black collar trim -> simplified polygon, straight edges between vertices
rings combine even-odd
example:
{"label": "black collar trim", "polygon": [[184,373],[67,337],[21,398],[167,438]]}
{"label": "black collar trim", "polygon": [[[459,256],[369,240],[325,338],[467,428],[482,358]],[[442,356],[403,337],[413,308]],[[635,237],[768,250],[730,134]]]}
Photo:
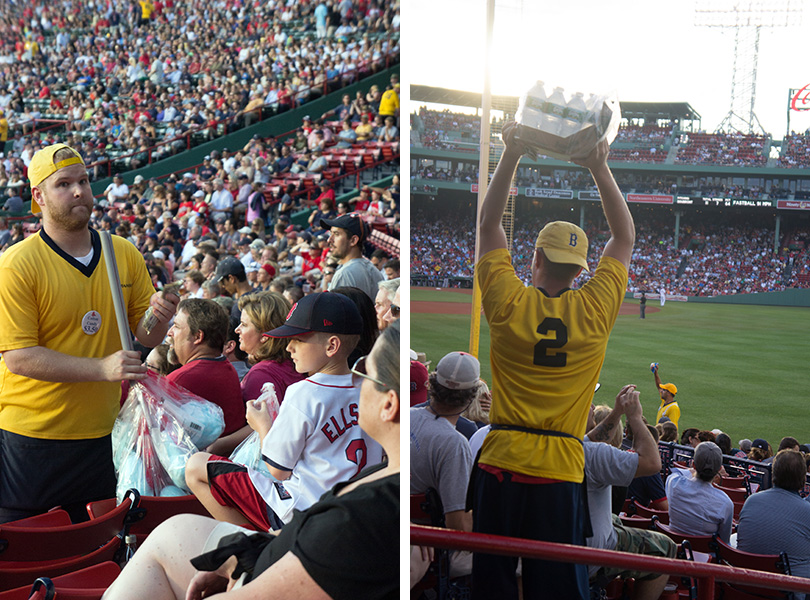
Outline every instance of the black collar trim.
{"label": "black collar trim", "polygon": [[570,291],[570,288],[564,288],[558,292],[559,293],[555,296],[551,296],[546,290],[541,287],[537,286],[536,289],[540,291],[543,295],[549,298],[556,297],[561,297],[564,292]]}
{"label": "black collar trim", "polygon": [[226,360],[226,358],[224,355],[220,355],[216,357],[199,357],[189,360],[186,364],[196,361],[207,361],[222,362]]}
{"label": "black collar trim", "polygon": [[43,227],[40,231],[40,237],[48,246],[68,263],[88,278],[92,276],[100,260],[102,252],[101,248],[100,235],[96,230],[89,228],[93,251],[93,255],[90,263],[86,266],[75,258],[67,253],[50,238]]}

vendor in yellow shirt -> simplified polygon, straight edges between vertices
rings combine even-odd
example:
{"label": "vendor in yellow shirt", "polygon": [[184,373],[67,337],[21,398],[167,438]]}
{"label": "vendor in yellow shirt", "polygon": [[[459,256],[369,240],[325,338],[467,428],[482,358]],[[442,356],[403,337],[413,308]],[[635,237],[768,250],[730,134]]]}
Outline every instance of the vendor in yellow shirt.
{"label": "vendor in yellow shirt", "polygon": [[680,409],[675,397],[678,391],[676,386],[672,383],[662,384],[658,372],[658,363],[651,363],[651,370],[654,376],[657,389],[661,398],[661,404],[658,410],[655,423],[658,423],[664,415],[677,426],[680,416]]}

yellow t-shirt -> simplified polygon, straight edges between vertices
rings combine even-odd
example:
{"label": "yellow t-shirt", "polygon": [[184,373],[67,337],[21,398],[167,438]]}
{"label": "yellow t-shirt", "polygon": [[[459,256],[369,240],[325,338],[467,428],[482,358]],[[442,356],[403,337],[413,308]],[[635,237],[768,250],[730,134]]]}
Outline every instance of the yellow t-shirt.
{"label": "yellow t-shirt", "polygon": [[[544,291],[524,285],[516,276],[507,249],[499,249],[487,253],[478,263],[478,279],[483,295],[483,306],[490,329],[490,355],[493,385],[493,399],[490,417],[492,423],[563,432],[581,440],[584,436],[588,412],[604,358],[608,337],[617,317],[627,284],[627,271],[620,261],[603,256],[591,281],[578,290],[566,290],[556,297],[548,297]],[[576,439],[515,431],[493,429],[485,438],[480,463],[531,476],[576,482],[583,480],[584,454],[582,444]]]}
{"label": "yellow t-shirt", "polygon": [[667,416],[677,427],[680,416],[680,410],[676,401],[665,405],[663,399],[656,415],[656,424],[659,422],[662,416]]}
{"label": "yellow t-shirt", "polygon": [[[39,346],[75,356],[100,358],[118,351],[121,347],[105,263],[101,250],[99,234],[92,230],[94,256],[88,267],[68,256],[52,242],[43,230],[7,250],[0,259],[0,352]],[[116,382],[92,382],[60,383],[40,381],[13,374],[0,360],[0,428],[17,434],[44,439],[90,439],[109,435],[119,409],[120,384]],[[149,305],[149,300],[154,291],[143,257],[129,241],[117,236],[112,236],[130,328],[133,332]]]}
{"label": "yellow t-shirt", "polygon": [[152,14],[154,11],[154,6],[151,0],[139,0],[139,4],[141,9],[141,15],[142,19],[150,19]]}
{"label": "yellow t-shirt", "polygon": [[369,139],[373,133],[374,128],[371,123],[361,123],[355,128],[355,132],[359,141],[365,141]]}
{"label": "yellow t-shirt", "polygon": [[382,94],[378,114],[385,116],[395,116],[400,105],[398,95],[396,91],[392,89],[393,90],[387,90]]}
{"label": "yellow t-shirt", "polygon": [[6,142],[8,138],[8,134],[9,126],[7,119],[4,117],[0,117],[0,141]]}

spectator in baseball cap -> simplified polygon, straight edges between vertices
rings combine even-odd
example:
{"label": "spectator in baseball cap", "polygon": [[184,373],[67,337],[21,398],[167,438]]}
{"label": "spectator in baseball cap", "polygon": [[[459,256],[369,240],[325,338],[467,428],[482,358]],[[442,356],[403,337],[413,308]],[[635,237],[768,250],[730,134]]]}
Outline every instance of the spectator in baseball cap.
{"label": "spectator in baseball cap", "polygon": [[426,367],[417,360],[412,359],[410,362],[410,406],[412,407],[427,402],[428,371]]}
{"label": "spectator in baseball cap", "polygon": [[[230,295],[236,300],[245,295],[252,292],[252,287],[247,280],[247,275],[244,264],[237,258],[230,256],[222,260],[218,265],[214,274],[213,281],[218,283],[224,292]],[[238,318],[242,315],[238,307],[238,302],[235,302],[231,310],[231,315]]]}
{"label": "spectator in baseball cap", "polygon": [[702,442],[695,447],[693,462],[694,475],[690,470],[675,467],[666,482],[666,490],[669,501],[670,523],[673,529],[691,535],[711,535],[716,533],[727,544],[731,533],[733,514],[733,504],[730,498],[722,491],[712,486],[712,481],[722,469],[722,451],[714,442]]}
{"label": "spectator in baseball cap", "polygon": [[288,315],[284,325],[264,333],[271,337],[294,337],[313,332],[341,335],[355,335],[359,337],[363,327],[361,315],[354,302],[345,295],[332,293],[319,293],[305,296],[294,305]]}
{"label": "spectator in baseball cap", "polygon": [[773,452],[769,443],[765,439],[757,438],[752,441],[750,450],[748,454],[748,459],[760,462],[765,462],[773,456]]}
{"label": "spectator in baseball cap", "polygon": [[[472,514],[465,510],[466,488],[473,465],[472,451],[466,439],[454,431],[462,419],[460,415],[470,404],[477,392],[480,369],[479,361],[471,355],[463,352],[451,352],[443,357],[428,377],[427,403],[410,408],[410,436],[412,448],[411,456],[410,493],[423,493],[432,488],[438,491],[443,506],[446,525],[449,529],[472,531]],[[451,558],[451,567],[454,571],[469,572],[471,557],[455,553]],[[412,374],[414,369],[422,370],[412,361]],[[463,418],[474,430],[476,426]],[[419,384],[417,379],[417,392],[421,392]]]}
{"label": "spectator in baseball cap", "polygon": [[363,256],[363,242],[367,235],[367,226],[360,217],[353,215],[345,215],[332,219],[320,219],[321,227],[330,230],[329,247],[331,256],[339,261],[340,266],[328,286],[329,290],[339,287],[355,287],[363,290],[373,302],[378,290],[377,283],[384,278],[383,274],[375,268],[371,261]]}
{"label": "spectator in baseball cap", "polygon": [[284,494],[279,494],[277,485],[264,486],[242,467],[206,453],[199,453],[188,463],[187,480],[194,493],[217,519],[233,522],[249,522],[255,528],[263,531],[279,528],[293,518],[294,509],[304,510],[333,485],[356,474],[357,465],[346,459],[350,445],[364,444],[366,449],[363,457],[370,466],[382,460],[382,448],[357,427],[350,436],[341,436],[346,429],[337,428],[336,415],[353,413],[359,404],[360,386],[354,384],[353,376],[370,377],[364,356],[351,370],[346,359],[357,344],[363,321],[354,303],[346,296],[330,293],[316,293],[304,297],[291,308],[284,325],[263,333],[271,338],[288,338],[286,347],[298,373],[309,375],[305,379],[289,386],[275,422],[264,404],[247,403],[247,421],[259,435],[270,474],[278,481],[285,481]]}

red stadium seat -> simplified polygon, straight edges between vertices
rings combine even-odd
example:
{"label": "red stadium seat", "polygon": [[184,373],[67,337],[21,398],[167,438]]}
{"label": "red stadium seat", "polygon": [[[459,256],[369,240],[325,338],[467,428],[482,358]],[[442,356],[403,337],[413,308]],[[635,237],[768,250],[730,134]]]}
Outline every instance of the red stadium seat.
{"label": "red stadium seat", "polygon": [[748,495],[747,491],[743,488],[729,488],[721,486],[714,485],[715,488],[719,489],[728,495],[731,500],[735,502],[744,502]]}
{"label": "red stadium seat", "polygon": [[40,576],[52,577],[113,559],[128,529],[139,500],[139,494],[131,490],[120,505],[101,517],[83,523],[42,526],[42,522],[30,525],[15,523],[0,525],[0,590],[27,585]]}
{"label": "red stadium seat", "polygon": [[653,519],[650,517],[634,516],[624,515],[620,515],[620,519],[625,527],[633,527],[641,529],[651,529]]}
{"label": "red stadium seat", "polygon": [[709,535],[691,535],[678,532],[666,524],[661,523],[658,519],[653,519],[653,529],[665,534],[678,544],[680,544],[684,541],[688,541],[693,551],[709,555],[710,559],[709,562],[714,562],[715,554],[713,543],[715,536]]}
{"label": "red stadium seat", "polygon": [[[130,527],[128,532],[138,536],[139,544],[156,527],[171,516],[182,514],[195,514],[205,516],[211,516],[208,512],[194,495],[184,495],[186,496],[168,497],[141,496],[137,510],[138,520],[134,521]],[[103,518],[109,511],[114,509],[115,498],[88,503],[87,510],[92,519]]]}
{"label": "red stadium seat", "polygon": [[31,598],[56,598],[60,600],[95,600],[100,599],[106,590],[120,573],[121,569],[115,562],[107,561],[93,566],[49,579],[44,577],[36,579],[32,588],[30,584],[0,593],[0,600],[27,600]]}
{"label": "red stadium seat", "polygon": [[635,514],[642,517],[650,518],[654,516],[658,518],[658,521],[668,526],[669,522],[669,516],[668,511],[655,510],[644,506],[635,501],[634,502],[634,506]]}
{"label": "red stadium seat", "polygon": [[[790,574],[789,559],[785,553],[778,555],[764,555],[745,552],[731,547],[719,539],[715,541],[717,558],[720,563],[736,567],[781,574]],[[724,582],[718,582],[718,590],[724,600],[782,599],[789,598],[788,594],[769,589],[741,585]]]}

